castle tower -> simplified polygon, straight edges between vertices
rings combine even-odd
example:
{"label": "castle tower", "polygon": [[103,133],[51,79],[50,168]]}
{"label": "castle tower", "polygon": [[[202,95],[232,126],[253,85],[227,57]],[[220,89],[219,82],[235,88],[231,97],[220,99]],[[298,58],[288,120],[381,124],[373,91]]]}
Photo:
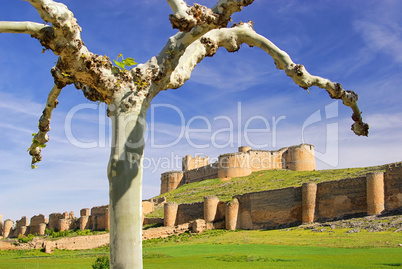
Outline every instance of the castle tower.
{"label": "castle tower", "polygon": [[385,209],[384,206],[384,173],[382,172],[375,172],[371,173],[366,174],[367,197],[367,214],[370,215],[374,215],[379,214]]}
{"label": "castle tower", "polygon": [[315,162],[315,157],[314,146],[309,144],[301,144],[301,145],[289,147],[283,155],[285,166],[281,168],[297,171],[313,171],[316,169]]}
{"label": "castle tower", "polygon": [[207,222],[213,222],[215,219],[217,212],[219,202],[219,198],[216,196],[205,196],[204,199],[204,220]]}
{"label": "castle tower", "polygon": [[181,182],[183,178],[183,172],[181,171],[169,171],[171,172],[166,172],[161,174],[161,190],[160,194],[162,194],[168,192],[177,188]]}
{"label": "castle tower", "polygon": [[238,152],[247,153],[250,149],[251,151],[251,147],[247,146],[241,146],[238,148]]}
{"label": "castle tower", "polygon": [[225,212],[225,221],[226,229],[229,230],[234,230],[238,228],[238,219],[239,203],[238,199],[234,198],[230,203],[229,201],[226,205]]}
{"label": "castle tower", "polygon": [[11,232],[12,232],[12,228],[14,224],[14,222],[12,220],[8,219],[6,220],[5,220],[3,228],[3,236],[4,238],[8,238]]}
{"label": "castle tower", "polygon": [[304,224],[313,223],[315,218],[316,199],[317,191],[317,184],[313,182],[308,182],[310,183],[304,183],[302,186],[302,223]]}
{"label": "castle tower", "polygon": [[185,172],[191,170],[208,165],[209,163],[209,157],[207,156],[205,157],[197,156],[193,158],[191,155],[186,155],[186,156],[182,158],[182,171]]}
{"label": "castle tower", "polygon": [[246,176],[251,174],[250,159],[250,154],[246,153],[233,153],[229,154],[220,155],[218,159],[219,164],[218,169],[218,178],[226,178],[239,177]]}
{"label": "castle tower", "polygon": [[176,225],[176,221],[178,206],[178,204],[174,202],[169,202],[164,204],[164,226],[172,227]]}

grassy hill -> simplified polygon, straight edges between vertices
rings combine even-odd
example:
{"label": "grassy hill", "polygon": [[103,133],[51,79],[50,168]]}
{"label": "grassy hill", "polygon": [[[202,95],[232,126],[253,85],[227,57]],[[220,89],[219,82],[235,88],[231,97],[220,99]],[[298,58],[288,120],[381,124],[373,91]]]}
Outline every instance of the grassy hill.
{"label": "grassy hill", "polygon": [[[307,182],[320,182],[365,176],[367,173],[375,171],[385,171],[386,165],[357,168],[335,169],[312,171],[271,170],[254,172],[250,175],[245,177],[233,178],[228,181],[222,181],[222,179],[211,179],[184,185],[174,190],[156,197],[166,196],[168,202],[187,203],[203,201],[204,197],[208,195],[216,195],[222,201],[229,201],[235,195],[253,192],[276,189],[290,187],[297,187]],[[163,207],[155,207],[154,212],[147,215],[147,217],[163,217]]]}

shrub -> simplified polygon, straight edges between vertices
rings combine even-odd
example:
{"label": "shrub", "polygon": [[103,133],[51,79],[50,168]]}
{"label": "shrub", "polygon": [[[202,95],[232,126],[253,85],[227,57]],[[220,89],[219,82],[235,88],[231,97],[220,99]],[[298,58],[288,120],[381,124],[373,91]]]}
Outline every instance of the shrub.
{"label": "shrub", "polygon": [[69,236],[70,232],[71,231],[66,230],[65,231],[53,232],[50,234],[50,237],[54,238],[65,237]]}
{"label": "shrub", "polygon": [[55,229],[54,228],[50,229],[46,228],[45,231],[45,235],[51,236],[55,231]]}
{"label": "shrub", "polygon": [[34,236],[35,235],[29,234],[28,236],[20,235],[18,237],[18,242],[21,243],[27,243],[33,240]]}
{"label": "shrub", "polygon": [[82,236],[91,234],[91,231],[88,229],[84,229],[86,230],[77,230],[76,233],[78,236]]}
{"label": "shrub", "polygon": [[109,256],[105,255],[103,256],[98,257],[92,265],[92,268],[95,269],[108,269],[110,268],[109,261]]}

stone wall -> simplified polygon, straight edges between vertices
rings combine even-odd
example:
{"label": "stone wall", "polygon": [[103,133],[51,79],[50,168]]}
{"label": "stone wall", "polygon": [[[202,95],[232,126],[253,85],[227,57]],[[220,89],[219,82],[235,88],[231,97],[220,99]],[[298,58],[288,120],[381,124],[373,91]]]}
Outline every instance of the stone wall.
{"label": "stone wall", "polygon": [[263,229],[279,227],[285,224],[292,225],[301,224],[302,194],[301,187],[296,188],[292,187],[288,188],[267,191],[257,192],[236,196],[239,202],[239,222],[237,227],[241,229]]}
{"label": "stone wall", "polygon": [[338,219],[358,214],[362,215],[367,212],[367,192],[366,177],[344,179],[336,181],[330,181],[317,184],[316,218],[320,221],[323,221],[333,219]]}
{"label": "stone wall", "polygon": [[218,163],[212,163],[214,164],[209,164],[205,166],[184,172],[183,179],[183,181],[181,185],[185,184],[192,183],[208,179],[218,178]]}
{"label": "stone wall", "polygon": [[178,206],[177,213],[176,225],[181,225],[179,224],[187,223],[193,220],[200,219],[202,219],[204,214],[204,202],[195,202],[197,203],[193,203],[181,204]]}
{"label": "stone wall", "polygon": [[146,215],[154,211],[154,203],[150,201],[142,201],[142,210],[143,215]]}
{"label": "stone wall", "polygon": [[91,210],[91,214],[89,222],[89,226],[91,230],[109,230],[110,228],[109,217],[110,219],[109,209],[109,205],[103,205],[105,206],[93,207]]}
{"label": "stone wall", "polygon": [[283,153],[289,148],[282,148],[282,149],[275,151],[254,150],[250,150],[249,152],[250,156],[250,167],[252,172],[260,171],[264,170],[281,169],[283,168],[283,162],[282,157]]}
{"label": "stone wall", "polygon": [[208,156],[204,157],[199,156],[193,157],[190,156],[192,155],[186,155],[182,160],[182,171],[186,171],[198,168],[205,166],[209,164],[209,158]]}
{"label": "stone wall", "polygon": [[[3,225],[2,217],[0,214],[0,228],[3,227],[0,231],[0,235],[3,235],[5,238],[10,237],[16,237],[20,234],[24,235],[33,234],[44,235],[46,229],[58,231],[73,230],[78,229],[83,230],[87,229],[101,231],[110,229],[110,224],[109,205],[104,205],[91,208],[84,208],[80,210],[80,218],[75,217],[74,212],[52,213],[49,216],[49,220],[42,214],[37,215],[32,217],[28,225],[28,220],[25,216],[18,220],[16,222],[15,228],[13,228],[14,222],[10,220],[6,220]],[[159,198],[142,201],[143,211],[145,214],[153,212],[154,208],[154,204],[162,204],[166,202],[166,197]],[[146,224],[157,223],[163,223],[163,220],[154,218],[156,219],[148,219]]]}
{"label": "stone wall", "polygon": [[22,235],[26,235],[27,233],[27,228],[29,225],[29,224],[28,220],[26,216],[23,216],[21,219],[16,221],[16,226],[13,232],[11,234],[11,232],[9,233],[16,237],[21,234]]}
{"label": "stone wall", "polygon": [[59,219],[63,219],[65,216],[64,214],[60,213],[53,213],[49,215],[49,219],[48,228],[51,229],[58,229],[58,227]]}
{"label": "stone wall", "polygon": [[45,226],[45,228],[48,222],[46,217],[42,214],[40,214],[32,217],[31,216],[30,225],[30,229],[29,233],[34,234],[44,235],[43,223]]}
{"label": "stone wall", "polygon": [[385,193],[384,191],[385,199],[385,209],[389,210],[396,209],[402,207],[402,162],[398,162],[400,163],[395,163],[388,166],[384,178],[384,185]]}

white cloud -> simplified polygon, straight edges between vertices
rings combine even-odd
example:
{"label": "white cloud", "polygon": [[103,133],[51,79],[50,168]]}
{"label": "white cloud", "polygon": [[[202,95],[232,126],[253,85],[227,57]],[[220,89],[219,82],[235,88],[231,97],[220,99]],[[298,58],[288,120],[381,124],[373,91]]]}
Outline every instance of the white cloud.
{"label": "white cloud", "polygon": [[393,27],[393,25],[386,23],[373,22],[372,20],[356,20],[354,23],[354,27],[356,31],[360,33],[366,44],[373,52],[386,54],[392,58],[395,62],[402,63],[402,29],[398,27]]}

